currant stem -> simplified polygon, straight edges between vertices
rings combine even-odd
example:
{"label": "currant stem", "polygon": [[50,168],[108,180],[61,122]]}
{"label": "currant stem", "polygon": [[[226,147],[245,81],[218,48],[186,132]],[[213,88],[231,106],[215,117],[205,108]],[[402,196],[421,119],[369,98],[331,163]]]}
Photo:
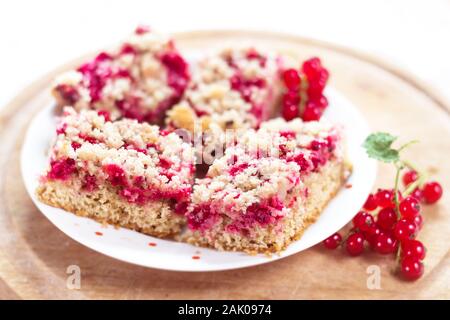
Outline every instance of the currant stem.
{"label": "currant stem", "polygon": [[411,141],[410,141],[401,146],[397,151],[399,152],[413,144],[420,142],[417,140],[413,140]]}
{"label": "currant stem", "polygon": [[395,262],[394,273],[398,273],[397,272],[399,269],[401,257],[401,246],[399,243],[398,248],[396,253]]}
{"label": "currant stem", "polygon": [[402,160],[403,164],[409,168],[410,169],[418,173],[421,171],[419,170],[418,170],[417,166],[416,166],[409,161],[407,160]]}
{"label": "currant stem", "polygon": [[416,188],[422,185],[426,181],[427,177],[428,176],[424,173],[420,173],[422,174],[419,174],[419,178],[408,186],[404,192],[404,195],[407,196],[411,194]]}
{"label": "currant stem", "polygon": [[403,194],[407,196],[413,192],[418,187],[422,186],[426,180],[427,179],[427,175],[425,172],[418,170],[418,168],[410,162],[406,160],[402,160],[403,164],[412,170],[413,170],[418,173],[419,177],[417,180],[412,183],[408,185]]}
{"label": "currant stem", "polygon": [[399,183],[400,173],[404,166],[396,164],[397,171],[396,172],[395,180],[394,193],[394,197],[395,209],[398,219],[400,219],[399,201],[398,196]]}

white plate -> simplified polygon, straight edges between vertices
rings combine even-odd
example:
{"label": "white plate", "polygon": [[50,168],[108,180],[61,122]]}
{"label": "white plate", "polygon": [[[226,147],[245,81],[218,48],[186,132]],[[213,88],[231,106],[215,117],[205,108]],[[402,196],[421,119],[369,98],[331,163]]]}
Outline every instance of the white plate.
{"label": "white plate", "polygon": [[[348,156],[353,165],[353,173],[348,182],[352,188],[343,188],[329,204],[321,215],[317,222],[308,228],[301,239],[293,243],[280,255],[275,255],[270,258],[263,255],[251,256],[243,253],[223,252],[193,246],[168,240],[163,240],[121,228],[104,227],[92,220],[76,216],[61,209],[53,208],[38,201],[35,194],[39,176],[45,168],[47,163],[46,152],[55,129],[55,120],[52,114],[52,105],[48,106],[35,116],[28,129],[23,145],[21,157],[21,168],[26,188],[34,203],[47,218],[58,228],[73,239],[92,249],[114,258],[142,266],[169,270],[188,271],[209,271],[233,269],[257,265],[275,261],[306,249],[320,242],[347,224],[362,206],[375,181],[376,173],[376,163],[368,158],[361,146],[364,138],[370,133],[366,122],[357,109],[346,99],[333,89],[328,88],[326,93],[331,104],[324,115],[336,122],[344,125],[348,141]],[[193,260],[193,255],[201,257]],[[102,232],[102,236],[97,235],[96,232]],[[153,242],[157,246],[149,246]]]}

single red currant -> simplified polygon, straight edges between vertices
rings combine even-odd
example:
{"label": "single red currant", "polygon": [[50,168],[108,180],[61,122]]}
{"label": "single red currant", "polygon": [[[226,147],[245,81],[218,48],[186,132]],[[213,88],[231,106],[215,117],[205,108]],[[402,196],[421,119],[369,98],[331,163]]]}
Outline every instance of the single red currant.
{"label": "single red currant", "polygon": [[329,72],[325,69],[321,69],[313,78],[307,76],[308,83],[308,87],[307,92],[309,99],[314,101],[318,101],[322,95],[324,89],[326,85],[327,81],[329,77]]}
{"label": "single red currant", "polygon": [[298,90],[300,85],[300,78],[297,70],[290,68],[292,69],[288,69],[283,72],[283,80],[286,86],[289,90]]}
{"label": "single red currant", "polygon": [[335,233],[323,241],[323,243],[326,248],[331,250],[335,249],[339,246],[342,241],[342,237],[339,233]]}
{"label": "single red currant", "polygon": [[364,233],[364,235],[366,239],[372,248],[374,248],[375,242],[378,236],[379,235],[383,233],[384,233],[380,227],[376,225],[373,225],[368,231]]}
{"label": "single red currant", "polygon": [[361,211],[357,213],[357,215],[352,219],[354,227],[359,229],[360,231],[365,232],[369,231],[370,227],[374,225],[374,219],[372,215],[366,212],[362,211]]}
{"label": "single red currant", "polygon": [[320,59],[318,57],[314,57],[305,61],[302,66],[302,70],[308,78],[315,78],[322,68]]}
{"label": "single red currant", "polygon": [[396,239],[391,235],[386,233],[380,233],[376,238],[376,239],[373,244],[373,248],[377,253],[384,254],[390,254],[395,252],[397,248],[398,243]]}
{"label": "single red currant", "polygon": [[404,185],[407,186],[411,183],[417,180],[418,176],[418,174],[417,172],[413,170],[409,170],[404,174],[402,178],[403,182]]}
{"label": "single red currant", "polygon": [[403,257],[411,257],[419,260],[423,260],[425,258],[426,254],[426,249],[424,245],[420,241],[412,239],[410,239],[402,242],[401,246],[402,250],[402,253]]}
{"label": "single red currant", "polygon": [[393,190],[379,189],[377,193],[376,194],[377,201],[379,206],[383,208],[388,207],[393,207],[394,205],[394,194]]}
{"label": "single red currant", "polygon": [[411,196],[408,196],[401,201],[399,205],[399,210],[402,217],[406,218],[410,218],[412,219],[420,213],[420,206],[419,201],[415,198]]}
{"label": "single red currant", "polygon": [[377,220],[376,222],[379,227],[384,230],[392,230],[392,229],[397,221],[397,215],[394,209],[390,207],[388,207],[380,210],[377,216]]}
{"label": "single red currant", "polygon": [[283,103],[283,107],[282,114],[285,120],[289,121],[299,116],[298,104],[293,104]]}
{"label": "single red currant", "polygon": [[298,91],[287,91],[283,97],[283,105],[288,105],[293,104],[298,105],[300,102],[300,96]]}
{"label": "single red currant", "polygon": [[378,204],[376,196],[370,193],[363,207],[366,210],[370,211],[375,210],[378,206]]}
{"label": "single red currant", "polygon": [[436,202],[441,198],[443,191],[442,187],[441,186],[438,182],[429,182],[424,185],[424,186],[422,190],[423,196],[426,203],[431,204],[432,204]]}
{"label": "single red currant", "polygon": [[321,95],[320,98],[315,101],[314,101],[322,110],[323,111],[328,105],[328,100],[325,96]]}
{"label": "single red currant", "polygon": [[425,199],[423,199],[423,194],[421,190],[419,189],[421,188],[417,188],[409,195],[417,199],[417,200],[421,202]]}
{"label": "single red currant", "polygon": [[314,103],[309,101],[305,106],[304,113],[303,111],[302,119],[305,121],[316,121],[320,119],[322,115],[323,111],[319,106]]}
{"label": "single red currant", "polygon": [[410,281],[416,280],[422,276],[424,271],[424,267],[422,262],[415,258],[409,257],[407,257],[402,260],[401,265],[401,272],[403,276],[406,280],[412,280]]}
{"label": "single red currant", "polygon": [[352,234],[347,238],[346,245],[346,249],[349,255],[353,256],[357,256],[361,254],[364,250],[364,237],[362,233],[358,232]]}
{"label": "single red currant", "polygon": [[418,229],[414,221],[409,219],[403,218],[402,218],[395,224],[394,229],[393,228],[395,238],[401,241],[407,240],[412,238],[415,236]]}
{"label": "single red currant", "polygon": [[413,220],[417,227],[417,229],[418,231],[422,229],[423,225],[423,219],[422,215],[418,214],[420,215],[415,216]]}
{"label": "single red currant", "polygon": [[141,25],[139,26],[135,29],[135,33],[139,35],[143,35],[142,34],[150,32],[150,27],[145,25]]}

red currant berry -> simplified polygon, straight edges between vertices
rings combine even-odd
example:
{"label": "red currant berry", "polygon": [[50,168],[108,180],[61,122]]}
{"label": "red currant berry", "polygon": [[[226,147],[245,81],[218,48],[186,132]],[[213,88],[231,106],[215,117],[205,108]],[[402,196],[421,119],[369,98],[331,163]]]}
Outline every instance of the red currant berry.
{"label": "red currant berry", "polygon": [[402,241],[410,239],[414,237],[415,236],[418,229],[414,221],[412,220],[403,218],[398,221],[395,225],[393,231],[394,229],[394,235],[398,240]]}
{"label": "red currant berry", "polygon": [[109,111],[105,110],[100,110],[97,112],[99,116],[103,116],[105,121],[107,121],[105,122],[111,121],[110,115]]}
{"label": "red currant berry", "polygon": [[381,208],[389,207],[393,207],[394,205],[394,194],[393,190],[380,189],[376,194],[377,201],[379,206],[383,207]]}
{"label": "red currant berry", "polygon": [[412,170],[408,171],[403,175],[402,181],[403,179],[403,184],[406,186],[413,182],[417,180],[418,176],[418,173],[416,171]]}
{"label": "red currant berry", "polygon": [[309,99],[316,101],[319,100],[322,95],[324,89],[326,85],[326,83],[329,77],[329,73],[326,69],[322,69],[313,77],[308,77],[307,75],[308,83],[308,87],[307,92]]}
{"label": "red currant berry", "polygon": [[328,100],[325,96],[321,95],[319,99],[316,100],[318,101],[315,101],[319,107],[323,110],[328,106]]}
{"label": "red currant berry", "polygon": [[363,207],[366,210],[370,211],[375,210],[378,206],[377,200],[375,196],[376,195],[370,194],[369,195]]}
{"label": "red currant berry", "polygon": [[378,253],[383,254],[390,254],[395,252],[396,251],[398,242],[397,241],[392,235],[385,233],[380,233],[376,238],[372,246],[374,250]]}
{"label": "red currant berry", "polygon": [[303,113],[302,118],[305,121],[316,121],[320,119],[322,115],[323,111],[323,109],[314,103],[309,101],[306,105]]}
{"label": "red currant berry", "polygon": [[319,71],[322,70],[321,62],[319,58],[315,57],[314,57],[305,61],[302,66],[302,70],[308,78],[315,78]]}
{"label": "red currant berry", "polygon": [[366,212],[362,211],[360,211],[352,220],[354,227],[359,229],[360,231],[364,232],[368,232],[370,228],[370,227],[374,225],[374,219],[372,215]]}
{"label": "red currant berry", "polygon": [[282,114],[285,120],[289,121],[297,117],[298,117],[299,114],[298,105],[294,104],[284,104],[283,107]]}
{"label": "red currant berry", "polygon": [[443,191],[442,187],[441,186],[438,182],[430,182],[425,184],[422,190],[423,196],[426,203],[431,204],[432,204],[436,202],[441,198]]}
{"label": "red currant berry", "polygon": [[377,238],[380,234],[384,233],[381,228],[376,225],[373,225],[364,235],[371,247],[374,248],[374,245]]}
{"label": "red currant berry", "polygon": [[403,241],[401,245],[403,258],[404,257],[411,257],[419,260],[423,260],[425,258],[426,254],[426,249],[424,245],[420,241],[412,239],[408,240]]}
{"label": "red currant berry", "polygon": [[[296,91],[289,91],[284,94],[282,102],[284,107],[291,106],[289,105],[293,105],[297,106],[300,102],[300,97],[298,92]],[[298,117],[298,114],[297,115]]]}
{"label": "red currant berry", "polygon": [[357,232],[352,234],[347,238],[346,245],[346,249],[349,255],[353,256],[357,256],[361,254],[364,250],[364,237],[362,233]]}
{"label": "red currant berry", "polygon": [[300,85],[300,78],[297,70],[293,69],[288,69],[283,72],[283,80],[286,86],[289,90],[298,90]]}
{"label": "red currant berry", "polygon": [[407,257],[402,260],[401,265],[401,272],[403,276],[406,280],[416,280],[422,276],[424,271],[424,267],[422,262],[417,259],[411,257]]}
{"label": "red currant berry", "polygon": [[384,230],[392,230],[392,229],[397,221],[397,217],[396,213],[394,209],[390,207],[386,208],[384,208],[380,210],[377,216],[377,220],[376,222],[379,227]]}
{"label": "red currant berry", "polygon": [[135,33],[139,35],[146,33],[148,33],[150,31],[150,27],[145,25],[141,25],[139,26],[135,29]]}
{"label": "red currant berry", "polygon": [[405,218],[410,218],[412,219],[420,213],[420,206],[419,201],[415,198],[411,196],[408,196],[400,202],[399,207],[400,214]]}
{"label": "red currant berry", "polygon": [[413,220],[417,227],[417,229],[418,231],[422,229],[423,225],[423,219],[422,215],[418,214],[420,215],[415,216]]}
{"label": "red currant berry", "polygon": [[332,250],[337,248],[340,244],[342,240],[342,238],[340,234],[339,233],[335,233],[323,241],[324,246],[328,249]]}
{"label": "red currant berry", "polygon": [[422,202],[423,200],[423,195],[422,191],[418,188],[417,188],[409,195],[415,198],[419,201]]}

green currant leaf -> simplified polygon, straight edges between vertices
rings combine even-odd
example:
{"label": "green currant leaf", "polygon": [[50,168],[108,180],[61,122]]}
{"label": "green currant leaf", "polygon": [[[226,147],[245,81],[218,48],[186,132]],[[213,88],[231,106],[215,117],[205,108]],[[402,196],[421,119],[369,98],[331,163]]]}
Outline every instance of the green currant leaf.
{"label": "green currant leaf", "polygon": [[391,147],[392,143],[398,138],[388,133],[381,132],[377,132],[369,135],[366,139],[363,145],[369,157],[385,162],[395,162],[399,160],[399,152]]}

